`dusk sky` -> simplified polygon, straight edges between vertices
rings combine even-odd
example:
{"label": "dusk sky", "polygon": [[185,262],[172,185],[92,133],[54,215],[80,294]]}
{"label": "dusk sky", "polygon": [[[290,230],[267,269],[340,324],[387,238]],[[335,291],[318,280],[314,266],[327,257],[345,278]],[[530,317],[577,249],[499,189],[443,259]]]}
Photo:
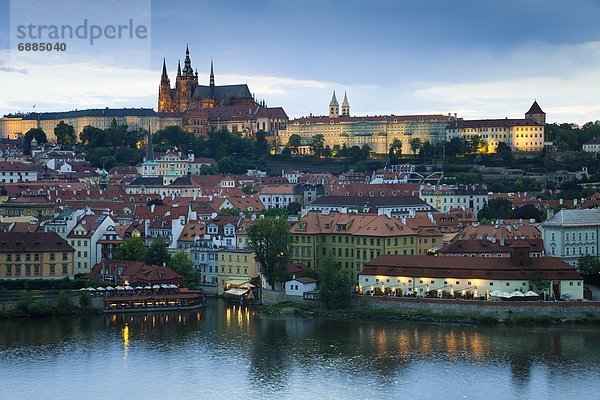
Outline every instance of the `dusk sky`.
{"label": "dusk sky", "polygon": [[[583,123],[600,119],[600,26],[597,21],[600,10],[600,2],[591,0],[564,1],[518,0],[491,1],[405,0],[335,1],[311,0],[289,1],[192,1],[151,1],[151,39],[148,57],[117,51],[122,41],[96,47],[93,52],[76,58],[44,55],[21,57],[9,39],[11,32],[10,1],[0,0],[0,114],[23,111],[55,111],[99,107],[156,107],[162,59],[166,58],[172,85],[175,81],[177,61],[184,59],[185,45],[189,44],[193,67],[198,69],[200,82],[207,85],[210,60],[214,59],[216,84],[247,83],[258,99],[264,99],[269,106],[283,106],[290,117],[326,113],[332,90],[336,90],[339,102],[347,91],[353,115],[435,113],[455,113],[464,118],[490,118],[521,117],[536,98],[550,121]],[[110,11],[113,1],[105,1]]]}

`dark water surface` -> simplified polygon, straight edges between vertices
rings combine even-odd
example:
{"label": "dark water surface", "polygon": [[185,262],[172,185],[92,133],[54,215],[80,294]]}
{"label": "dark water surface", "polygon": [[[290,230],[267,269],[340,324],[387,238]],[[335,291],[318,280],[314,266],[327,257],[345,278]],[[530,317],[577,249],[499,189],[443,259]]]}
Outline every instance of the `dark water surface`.
{"label": "dark water surface", "polygon": [[222,301],[209,300],[207,309],[200,312],[182,312],[50,318],[0,321],[0,399],[323,399],[573,399],[600,399],[600,327],[488,327],[410,322],[368,322],[303,319],[258,319],[250,309],[226,306]]}

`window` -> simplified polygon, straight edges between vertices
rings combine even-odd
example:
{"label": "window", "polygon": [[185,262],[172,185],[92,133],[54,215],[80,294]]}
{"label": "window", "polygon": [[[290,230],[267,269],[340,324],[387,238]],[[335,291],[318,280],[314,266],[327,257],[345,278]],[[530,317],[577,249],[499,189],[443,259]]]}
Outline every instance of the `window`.
{"label": "window", "polygon": [[55,260],[55,253],[50,253],[50,260],[53,261]]}
{"label": "window", "polygon": [[12,261],[12,254],[7,254],[6,259],[8,261]]}
{"label": "window", "polygon": [[67,260],[68,258],[68,253],[62,253],[62,260]]}

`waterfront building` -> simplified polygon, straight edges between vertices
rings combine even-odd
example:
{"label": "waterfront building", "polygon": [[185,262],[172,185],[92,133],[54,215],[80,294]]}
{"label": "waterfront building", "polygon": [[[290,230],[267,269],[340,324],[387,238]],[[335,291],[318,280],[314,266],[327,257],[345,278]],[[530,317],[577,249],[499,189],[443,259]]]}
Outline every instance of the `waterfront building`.
{"label": "waterfront building", "polygon": [[428,204],[441,212],[449,212],[451,209],[460,207],[469,208],[476,214],[488,203],[488,192],[484,187],[477,185],[422,185],[419,191],[419,197]]}
{"label": "waterfront building", "polygon": [[294,296],[299,298],[303,298],[304,294],[308,292],[315,291],[317,288],[317,282],[315,279],[308,277],[294,277],[290,281],[285,282],[285,292],[286,296]]}
{"label": "waterfront building", "polygon": [[218,282],[217,289],[217,294],[221,295],[232,286],[236,287],[248,282],[253,278],[259,276],[259,270],[255,259],[256,255],[253,250],[237,249],[220,249],[217,253]]}
{"label": "waterfront building", "polygon": [[530,247],[530,257],[541,257],[545,255],[543,243],[543,239],[509,239],[501,238],[499,241],[494,238],[488,239],[474,239],[458,240],[454,241],[439,251],[439,255],[444,256],[467,257],[510,257],[512,247],[525,245]]}
{"label": "waterfront building", "polygon": [[365,263],[382,254],[417,255],[417,245],[418,233],[402,224],[400,219],[391,218],[386,215],[360,214],[328,213],[310,212],[291,227],[292,243],[291,260],[305,264],[309,267],[314,269],[320,267],[320,261],[326,256],[332,256],[342,269],[355,279]]}
{"label": "waterfront building", "polygon": [[446,131],[446,140],[450,140],[455,137],[459,137],[463,139],[472,139],[477,135],[485,142],[485,148],[478,149],[479,152],[492,153],[496,152],[497,147],[500,142],[507,144],[513,151],[536,152],[543,150],[544,144],[544,127],[546,119],[546,115],[535,100],[531,107],[525,114],[525,119],[510,119],[508,118],[500,119],[467,120],[457,119],[448,124]]}
{"label": "waterfront building", "polygon": [[517,291],[524,293],[530,290],[537,290],[541,278],[544,294],[558,299],[583,300],[583,279],[573,267],[558,258],[550,257],[530,257],[529,246],[512,246],[510,257],[443,257],[382,255],[367,263],[359,275],[359,286],[361,293],[384,293],[398,296],[409,295],[419,297],[489,298],[492,291],[509,292]]}
{"label": "waterfront building", "polygon": [[0,279],[61,279],[74,276],[74,250],[67,241],[54,232],[0,232]]}
{"label": "waterfront building", "polygon": [[546,254],[553,257],[558,257],[576,268],[579,257],[586,255],[590,255],[598,258],[600,255],[599,251],[600,241],[599,237],[600,233],[600,209],[589,209],[573,210],[563,209],[542,223],[542,230]]}
{"label": "waterfront building", "polygon": [[144,286],[149,285],[173,284],[179,286],[183,285],[183,277],[170,268],[165,266],[149,265],[142,262],[132,261],[110,260],[102,260],[93,266],[92,270],[83,276],[84,279],[98,279],[116,285]]}

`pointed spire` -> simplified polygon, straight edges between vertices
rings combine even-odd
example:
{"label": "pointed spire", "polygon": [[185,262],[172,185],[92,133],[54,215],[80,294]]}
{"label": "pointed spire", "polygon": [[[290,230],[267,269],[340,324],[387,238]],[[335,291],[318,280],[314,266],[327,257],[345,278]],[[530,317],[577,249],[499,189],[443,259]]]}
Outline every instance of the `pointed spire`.
{"label": "pointed spire", "polygon": [[209,80],[210,86],[215,86],[214,77],[214,73],[213,62],[211,58],[210,76],[210,82]]}
{"label": "pointed spire", "polygon": [[345,106],[349,106],[349,103],[347,98],[347,94],[345,91],[344,96],[344,97],[342,105]]}
{"label": "pointed spire", "polygon": [[181,76],[181,73],[180,60],[178,60],[177,75],[177,76]]}
{"label": "pointed spire", "polygon": [[146,162],[153,162],[154,160],[154,156],[152,138],[152,134],[149,125],[148,130],[147,150],[146,158]]}
{"label": "pointed spire", "polygon": [[163,59],[162,75],[163,79],[165,77],[167,77],[166,63],[166,59],[164,57]]}
{"label": "pointed spire", "polygon": [[193,69],[191,65],[191,60],[189,56],[189,49],[187,45],[186,46],[186,56],[184,62],[184,67],[182,71],[183,75],[188,76],[193,76]]}
{"label": "pointed spire", "polygon": [[333,92],[332,98],[330,102],[330,105],[338,105],[338,102],[336,97],[335,90]]}

